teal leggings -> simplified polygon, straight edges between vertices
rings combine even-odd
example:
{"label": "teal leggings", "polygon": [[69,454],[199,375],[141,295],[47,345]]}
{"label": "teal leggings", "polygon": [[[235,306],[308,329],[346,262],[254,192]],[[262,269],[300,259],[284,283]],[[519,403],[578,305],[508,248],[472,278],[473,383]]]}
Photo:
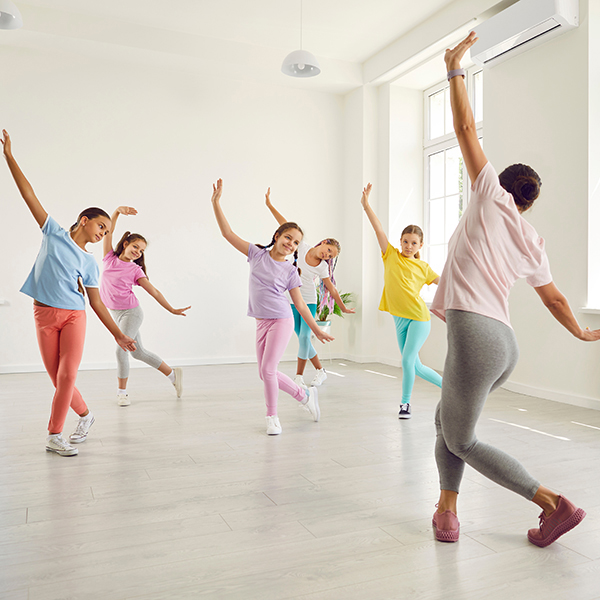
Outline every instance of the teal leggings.
{"label": "teal leggings", "polygon": [[[293,303],[291,306],[294,319],[294,329],[299,341],[298,358],[305,360],[314,358],[317,354],[311,342],[311,330],[299,313]],[[317,305],[312,303],[307,305],[313,317],[316,316]]]}
{"label": "teal leggings", "polygon": [[441,388],[442,384],[442,377],[435,371],[421,363],[418,354],[429,334],[431,327],[431,321],[419,321],[393,316],[395,324],[398,343],[402,357],[402,404],[410,403],[412,391],[416,375]]}

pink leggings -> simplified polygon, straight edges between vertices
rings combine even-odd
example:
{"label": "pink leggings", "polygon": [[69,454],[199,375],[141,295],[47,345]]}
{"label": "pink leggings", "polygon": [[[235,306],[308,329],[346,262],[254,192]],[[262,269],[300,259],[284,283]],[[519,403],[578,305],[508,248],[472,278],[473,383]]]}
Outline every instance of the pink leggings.
{"label": "pink leggings", "polygon": [[50,434],[61,433],[70,407],[79,415],[87,412],[87,407],[79,391],[75,386],[78,370],[82,357],[84,344],[86,324],[86,314],[84,310],[69,310],[34,305],[34,316],[39,347],[45,367],[56,390],[53,400],[51,414],[48,429]]}
{"label": "pink leggings", "polygon": [[277,370],[278,364],[288,344],[294,329],[294,318],[284,319],[257,319],[257,330],[256,345],[259,375],[264,384],[265,395],[267,410],[267,416],[273,416],[277,415],[278,390],[280,389],[292,396],[298,401],[302,401],[306,396],[305,390],[296,384],[287,376]]}

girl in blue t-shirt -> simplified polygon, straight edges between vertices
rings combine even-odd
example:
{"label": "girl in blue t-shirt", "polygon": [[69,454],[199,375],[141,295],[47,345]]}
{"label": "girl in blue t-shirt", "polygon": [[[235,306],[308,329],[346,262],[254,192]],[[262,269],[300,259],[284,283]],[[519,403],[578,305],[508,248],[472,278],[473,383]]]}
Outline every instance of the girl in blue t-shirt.
{"label": "girl in blue t-shirt", "polygon": [[69,406],[80,416],[75,432],[68,438],[71,443],[84,442],[94,419],[75,384],[84,344],[86,315],[84,295],[86,291],[92,308],[123,350],[135,351],[135,341],[122,333],[101,301],[99,293],[99,269],[93,255],[85,250],[86,244],[100,242],[110,229],[111,221],[106,212],[98,208],[89,208],[83,211],[69,231],[65,231],[45,211],[12,154],[10,136],[3,129],[3,151],[11,173],[21,194],[43,234],[42,245],[33,268],[21,290],[34,299],[34,315],[39,346],[45,367],[56,389],[53,400],[45,450],[64,456],[75,456],[79,451],[61,436]]}

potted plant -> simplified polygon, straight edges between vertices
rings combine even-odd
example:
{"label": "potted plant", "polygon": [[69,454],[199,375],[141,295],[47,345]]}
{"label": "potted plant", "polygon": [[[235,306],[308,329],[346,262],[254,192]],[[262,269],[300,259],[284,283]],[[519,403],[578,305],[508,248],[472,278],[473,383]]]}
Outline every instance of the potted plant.
{"label": "potted plant", "polygon": [[[317,287],[317,307],[316,320],[319,327],[329,334],[331,326],[331,316],[336,315],[343,318],[344,316],[340,308],[335,302],[333,298],[322,285]],[[351,291],[344,293],[340,293],[340,297],[346,306],[354,302],[354,295]]]}

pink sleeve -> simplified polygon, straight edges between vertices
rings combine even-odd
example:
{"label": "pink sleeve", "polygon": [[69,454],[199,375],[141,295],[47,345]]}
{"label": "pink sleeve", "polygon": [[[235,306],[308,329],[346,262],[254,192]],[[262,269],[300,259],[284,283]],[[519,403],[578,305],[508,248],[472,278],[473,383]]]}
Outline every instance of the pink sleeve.
{"label": "pink sleeve", "polygon": [[543,249],[542,259],[540,265],[535,273],[526,278],[528,284],[533,287],[540,287],[548,284],[552,282],[552,277],[548,258],[546,253]]}
{"label": "pink sleeve", "polygon": [[490,199],[497,200],[501,198],[510,197],[510,194],[500,185],[498,175],[491,163],[487,162],[480,172],[477,178],[471,187],[474,194],[472,198],[474,200],[486,200]]}
{"label": "pink sleeve", "polygon": [[143,278],[147,278],[147,276],[144,272],[142,268],[138,265],[138,268],[137,268],[134,276],[135,284],[139,286],[139,282],[138,284],[139,279]]}

